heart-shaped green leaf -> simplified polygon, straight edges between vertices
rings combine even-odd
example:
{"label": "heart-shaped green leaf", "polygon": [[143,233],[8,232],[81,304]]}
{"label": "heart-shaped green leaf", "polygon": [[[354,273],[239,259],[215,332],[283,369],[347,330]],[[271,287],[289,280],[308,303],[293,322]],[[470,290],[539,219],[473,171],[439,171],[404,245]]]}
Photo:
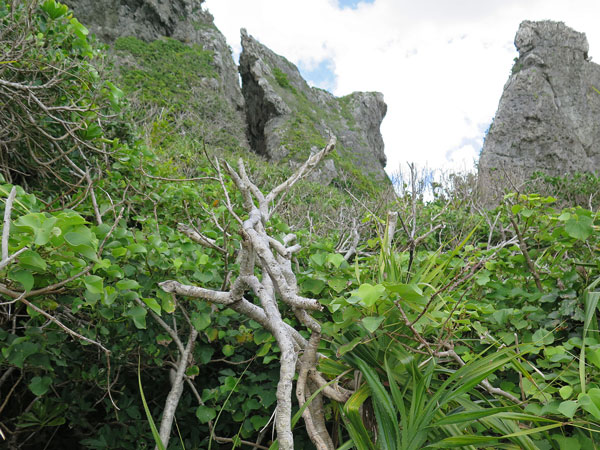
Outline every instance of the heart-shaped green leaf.
{"label": "heart-shaped green leaf", "polygon": [[52,379],[47,376],[42,377],[36,376],[32,378],[32,379],[28,386],[31,392],[38,397],[43,395],[47,392],[49,388],[52,383]]}
{"label": "heart-shaped green leaf", "polygon": [[375,317],[367,317],[363,318],[361,322],[362,322],[363,326],[371,333],[373,333],[379,326],[383,321],[386,318],[382,316],[379,316]]}
{"label": "heart-shaped green leaf", "polygon": [[380,284],[373,285],[366,283],[359,286],[358,290],[354,291],[353,295],[359,298],[364,306],[369,307],[373,306],[377,300],[379,300],[385,292],[385,287]]}

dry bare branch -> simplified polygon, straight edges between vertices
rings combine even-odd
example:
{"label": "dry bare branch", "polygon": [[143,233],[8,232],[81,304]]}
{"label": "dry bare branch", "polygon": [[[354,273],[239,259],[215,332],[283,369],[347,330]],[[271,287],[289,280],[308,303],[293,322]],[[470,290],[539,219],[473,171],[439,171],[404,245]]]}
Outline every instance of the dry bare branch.
{"label": "dry bare branch", "polygon": [[14,200],[16,196],[16,186],[13,186],[7,199],[5,205],[2,238],[2,251],[0,263],[0,268],[4,267],[9,257],[8,252],[8,242],[10,230],[11,213]]}
{"label": "dry bare branch", "polygon": [[187,225],[182,223],[177,223],[177,230],[184,234],[188,237],[193,241],[199,244],[216,250],[223,254],[228,252],[223,248],[218,246],[215,240],[208,237],[204,235],[197,230]]}
{"label": "dry bare branch", "polygon": [[[325,148],[309,157],[290,178],[265,195],[258,188],[248,177],[243,162],[239,162],[237,171],[229,165],[224,165],[242,196],[248,219],[242,221],[236,213],[226,188],[219,164],[215,165],[224,194],[228,211],[239,222],[242,241],[237,260],[241,269],[228,291],[221,291],[183,284],[173,280],[164,281],[158,285],[165,291],[224,305],[256,321],[273,335],[280,349],[280,376],[276,391],[277,409],[275,423],[280,450],[293,450],[293,438],[291,430],[292,392],[293,381],[298,366],[301,372],[300,398],[304,398],[303,392],[312,392],[327,383],[316,372],[316,346],[320,338],[320,324],[310,316],[310,312],[323,308],[317,300],[299,296],[297,282],[291,266],[291,256],[301,248],[295,243],[295,236],[291,234],[284,237],[283,243],[268,235],[265,227],[273,212],[272,206],[279,195],[284,194],[299,180],[310,172],[336,145],[333,137]],[[305,420],[310,430],[311,437],[319,449],[330,450],[333,446],[325,428],[323,420],[315,407],[305,409]],[[279,308],[278,300],[288,304],[304,326],[313,332],[308,343],[298,332],[284,321]],[[178,229],[196,242],[211,247],[215,244],[188,227],[179,225]],[[347,392],[330,386],[322,392],[341,400],[348,398]],[[259,303],[255,304],[244,297],[250,291]],[[299,351],[304,351],[302,362],[298,364]]]}

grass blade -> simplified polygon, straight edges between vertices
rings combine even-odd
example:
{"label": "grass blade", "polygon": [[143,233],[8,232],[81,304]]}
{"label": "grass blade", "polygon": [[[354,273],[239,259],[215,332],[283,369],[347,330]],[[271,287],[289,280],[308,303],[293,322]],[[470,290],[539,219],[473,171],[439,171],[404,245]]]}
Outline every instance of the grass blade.
{"label": "grass blade", "polygon": [[372,401],[379,430],[378,441],[380,448],[387,450],[395,450],[398,442],[400,441],[398,433],[398,424],[396,412],[393,406],[393,402],[385,388],[381,382],[375,370],[361,359],[355,358],[356,363],[366,380],[371,391]]}
{"label": "grass blade", "polygon": [[376,450],[374,445],[363,423],[360,413],[360,407],[370,395],[370,391],[367,385],[363,385],[350,397],[344,405],[342,410],[348,431],[357,450]]}
{"label": "grass blade", "polygon": [[[585,339],[591,324],[593,322],[597,323],[596,315],[596,311],[600,297],[600,292],[592,292],[596,287],[600,281],[600,277],[590,284],[584,293],[583,298],[585,309],[585,316],[582,340],[582,344],[579,363],[579,374],[582,394],[586,394],[585,371]],[[598,329],[597,325],[594,329]]]}
{"label": "grass blade", "polygon": [[143,405],[146,415],[148,421],[151,429],[153,437],[157,446],[159,450],[166,450],[163,444],[158,431],[147,404],[143,390],[141,379],[141,361],[138,357],[138,381],[140,394]]}
{"label": "grass blade", "polygon": [[436,427],[444,425],[461,423],[473,421],[485,417],[495,415],[501,412],[508,411],[513,407],[500,407],[496,408],[489,408],[473,411],[467,411],[448,415],[439,420],[436,421],[429,425],[431,427]]}
{"label": "grass blade", "polygon": [[337,381],[337,378],[325,384],[318,389],[309,397],[292,418],[291,423],[292,428],[294,427],[302,415],[304,411],[310,404],[318,394],[322,392],[325,388],[331,385]]}
{"label": "grass blade", "polygon": [[496,443],[499,439],[496,437],[483,436],[473,435],[466,435],[462,436],[452,436],[444,439],[426,447],[429,448],[461,448],[465,446],[472,445],[478,446],[476,447],[481,449],[481,444],[489,444]]}
{"label": "grass blade", "polygon": [[502,438],[507,438],[525,436],[542,432],[552,429],[564,426],[567,423],[558,422],[560,423],[555,423],[539,427],[528,429],[523,430],[513,433],[502,436]]}

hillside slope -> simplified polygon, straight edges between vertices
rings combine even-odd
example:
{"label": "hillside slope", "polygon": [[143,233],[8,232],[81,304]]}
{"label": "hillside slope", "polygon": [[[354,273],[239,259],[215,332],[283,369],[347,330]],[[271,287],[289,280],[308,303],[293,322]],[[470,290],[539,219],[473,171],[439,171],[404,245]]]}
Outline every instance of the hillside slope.
{"label": "hillside slope", "polygon": [[387,109],[381,93],[355,93],[339,99],[328,92],[308,86],[296,67],[243,32],[242,41],[244,48],[239,69],[243,85],[240,87],[237,69],[224,37],[215,26],[209,12],[202,9],[202,2],[187,0],[163,3],[152,0],[69,0],[68,4],[86,25],[101,39],[111,45],[124,90],[142,100],[145,109],[167,119],[169,132],[181,132],[181,119],[174,128],[172,123],[185,116],[183,126],[208,143],[223,149],[236,151],[249,149],[274,162],[289,161],[292,167],[305,157],[311,149],[323,147],[331,133],[338,137],[338,151],[313,179],[326,184],[335,181],[337,186],[352,189],[355,193],[376,192],[390,185],[384,169],[386,160],[379,127]]}

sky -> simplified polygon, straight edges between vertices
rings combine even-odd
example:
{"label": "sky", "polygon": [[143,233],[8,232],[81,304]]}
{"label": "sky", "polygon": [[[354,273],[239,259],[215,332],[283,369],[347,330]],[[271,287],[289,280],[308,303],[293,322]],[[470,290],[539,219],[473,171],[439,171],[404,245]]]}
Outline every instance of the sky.
{"label": "sky", "polygon": [[260,42],[297,65],[309,84],[323,88],[340,97],[355,91],[380,91],[389,108],[381,127],[387,159],[387,171],[391,176],[409,161],[421,168],[446,171],[473,171],[482,147],[484,136],[493,118],[517,53],[513,41],[520,22],[524,20],[560,20],[575,30],[586,33],[590,47],[589,56],[600,55],[600,1],[596,0],[262,0],[206,0],[204,6],[213,14],[216,25],[225,36],[237,62],[240,51],[240,28],[244,28]]}

